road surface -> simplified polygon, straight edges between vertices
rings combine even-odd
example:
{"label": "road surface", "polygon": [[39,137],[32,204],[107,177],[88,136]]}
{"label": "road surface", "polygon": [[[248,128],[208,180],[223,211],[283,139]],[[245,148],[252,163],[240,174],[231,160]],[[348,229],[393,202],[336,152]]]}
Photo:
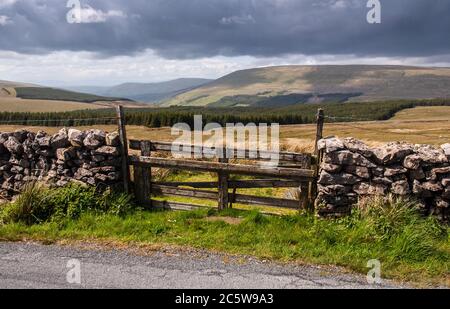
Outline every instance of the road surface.
{"label": "road surface", "polygon": [[269,288],[286,289],[313,288],[401,288],[391,282],[384,282],[380,285],[369,285],[364,276],[343,273],[336,269],[328,269],[310,266],[283,265],[261,261],[247,257],[237,257],[203,251],[156,251],[146,255],[134,253],[128,250],[104,249],[91,249],[70,246],[44,245],[29,243],[16,243],[0,242],[0,288],[164,288],[188,288],[205,289],[212,288],[247,289],[265,289]]}

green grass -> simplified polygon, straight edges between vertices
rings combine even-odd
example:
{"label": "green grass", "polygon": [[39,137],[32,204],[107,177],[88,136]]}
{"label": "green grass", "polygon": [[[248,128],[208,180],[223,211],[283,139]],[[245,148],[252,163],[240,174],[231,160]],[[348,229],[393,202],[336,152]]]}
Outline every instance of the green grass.
{"label": "green grass", "polygon": [[[377,259],[382,262],[382,277],[413,281],[423,284],[449,285],[450,247],[447,228],[440,225],[432,218],[423,218],[416,213],[413,202],[392,198],[388,200],[376,199],[362,203],[363,209],[346,218],[337,220],[324,220],[305,215],[266,216],[256,211],[228,210],[219,213],[215,210],[209,209],[187,212],[177,212],[159,211],[151,212],[138,210],[122,212],[121,216],[105,207],[91,206],[98,205],[98,195],[90,195],[81,189],[72,188],[52,193],[67,199],[57,199],[67,205],[85,205],[82,211],[74,215],[67,211],[58,216],[45,216],[39,221],[28,221],[18,214],[29,214],[30,205],[39,209],[45,209],[46,199],[41,193],[34,192],[18,200],[13,205],[3,207],[2,214],[3,224],[0,223],[0,240],[16,241],[27,239],[49,242],[64,240],[112,241],[130,245],[167,244],[209,249],[236,254],[244,254],[277,261],[342,266],[357,272],[367,273],[366,264],[369,259]],[[240,218],[233,225],[220,220],[207,220],[207,217]],[[80,194],[82,202],[72,203]],[[16,209],[16,217],[9,215],[12,209]],[[127,198],[114,204],[127,204]]]}

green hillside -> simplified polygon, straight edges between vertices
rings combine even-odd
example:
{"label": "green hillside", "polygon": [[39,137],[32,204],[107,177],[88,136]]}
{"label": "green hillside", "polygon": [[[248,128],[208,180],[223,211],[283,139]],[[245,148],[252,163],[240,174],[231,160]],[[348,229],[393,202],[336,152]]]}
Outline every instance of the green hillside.
{"label": "green hillside", "polygon": [[204,106],[212,104],[216,106],[251,106],[258,105],[262,101],[280,102],[280,97],[292,95],[305,96],[309,99],[300,98],[297,103],[321,103],[331,101],[337,102],[348,101],[374,101],[411,99],[450,98],[450,68],[438,68],[390,66],[349,65],[335,66],[285,66],[261,68],[237,71],[191,91],[186,92],[164,102],[161,106]]}

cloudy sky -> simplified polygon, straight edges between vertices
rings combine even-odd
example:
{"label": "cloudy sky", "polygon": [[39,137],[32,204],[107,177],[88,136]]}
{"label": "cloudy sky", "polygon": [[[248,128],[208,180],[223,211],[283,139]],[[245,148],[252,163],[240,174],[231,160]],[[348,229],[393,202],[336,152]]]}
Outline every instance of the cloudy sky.
{"label": "cloudy sky", "polygon": [[[381,0],[381,24],[368,24],[367,17],[369,0],[79,0],[0,0],[0,79],[31,82],[57,86],[74,85],[109,85],[129,81],[149,82],[167,80],[180,77],[198,77],[215,78],[239,69],[280,64],[347,64],[352,63],[450,66],[450,0]],[[82,8],[77,11],[78,1]]]}

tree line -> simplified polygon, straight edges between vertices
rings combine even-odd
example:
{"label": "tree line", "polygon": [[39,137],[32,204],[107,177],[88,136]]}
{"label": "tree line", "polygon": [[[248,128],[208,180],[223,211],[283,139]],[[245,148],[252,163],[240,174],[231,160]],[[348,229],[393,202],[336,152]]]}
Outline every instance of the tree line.
{"label": "tree line", "polygon": [[[281,125],[314,123],[316,119],[317,108],[323,108],[327,117],[326,122],[344,122],[386,120],[392,118],[398,111],[419,106],[435,106],[450,105],[450,99],[435,99],[433,100],[406,100],[375,102],[349,103],[301,104],[284,107],[235,107],[231,108],[185,107],[153,108],[126,108],[125,113],[127,124],[151,127],[162,127],[171,126],[177,123],[186,123],[193,127],[194,115],[202,115],[205,123],[215,122],[224,126],[228,123],[277,123]],[[97,110],[84,110],[65,112],[42,112],[38,113],[22,112],[0,112],[0,124],[4,125],[51,126],[56,127],[89,126],[116,123],[116,115],[114,109],[101,109]]]}

